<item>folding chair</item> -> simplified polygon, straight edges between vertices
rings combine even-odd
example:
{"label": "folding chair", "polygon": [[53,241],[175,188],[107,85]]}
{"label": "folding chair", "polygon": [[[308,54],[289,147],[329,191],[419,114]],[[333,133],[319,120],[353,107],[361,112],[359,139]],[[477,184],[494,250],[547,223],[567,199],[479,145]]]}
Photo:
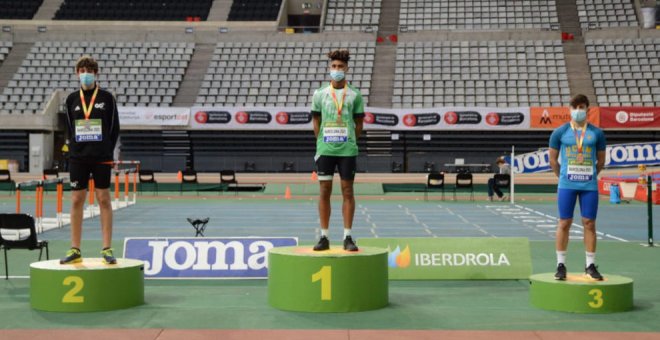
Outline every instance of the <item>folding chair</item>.
{"label": "folding chair", "polygon": [[199,195],[198,186],[197,172],[191,169],[187,169],[183,171],[182,170],[182,174],[180,186],[180,195],[182,195],[183,189],[184,184],[194,184],[197,195]]}
{"label": "folding chair", "polygon": [[502,189],[507,189],[510,194],[511,188],[511,178],[510,174],[495,174],[493,178],[494,178],[494,183],[495,187]]}
{"label": "folding chair", "polygon": [[430,173],[427,175],[427,179],[424,192],[424,197],[425,201],[428,201],[428,191],[441,190],[442,194],[442,200],[446,199],[445,198],[445,185],[444,174],[438,173]]}
{"label": "folding chair", "polygon": [[470,189],[470,198],[473,202],[474,198],[473,183],[473,175],[470,173],[458,173],[456,176],[456,180],[455,185],[453,189],[453,199],[456,200],[456,190],[465,190]]}
{"label": "folding chair", "polygon": [[138,174],[139,182],[140,183],[139,188],[140,194],[143,190],[143,185],[146,184],[151,184],[151,185],[153,189],[154,195],[158,195],[158,183],[155,179],[154,171],[152,170],[140,170]]}
{"label": "folding chair", "polygon": [[39,256],[39,260],[41,260],[43,249],[46,248],[46,258],[49,259],[48,242],[38,240],[36,231],[34,218],[27,214],[0,214],[0,245],[4,251],[4,256],[6,279],[8,279],[8,271],[7,250],[16,249],[40,250]]}
{"label": "folding chair", "polygon": [[204,237],[204,233],[206,226],[210,219],[209,217],[203,219],[197,218],[187,218],[187,221],[192,225],[196,232],[195,237],[201,236]]}
{"label": "folding chair", "polygon": [[11,176],[9,170],[0,170],[0,183],[4,186],[9,186],[9,191],[11,196],[14,193],[15,189],[15,183],[11,178]]}
{"label": "folding chair", "polygon": [[238,184],[235,175],[235,171],[233,170],[224,170],[220,171],[220,189],[221,191],[225,187],[229,189],[232,184],[236,195],[238,195],[237,184]]}

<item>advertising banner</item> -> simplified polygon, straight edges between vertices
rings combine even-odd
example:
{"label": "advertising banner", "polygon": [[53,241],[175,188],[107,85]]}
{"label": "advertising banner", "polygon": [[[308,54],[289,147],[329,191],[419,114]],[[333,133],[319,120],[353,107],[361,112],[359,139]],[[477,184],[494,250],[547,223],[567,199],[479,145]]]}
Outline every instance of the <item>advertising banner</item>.
{"label": "advertising banner", "polygon": [[184,107],[170,107],[166,108],[162,107],[118,107],[120,123],[122,127],[141,126],[177,126],[186,127],[189,125],[190,115],[190,108]]}
{"label": "advertising banner", "polygon": [[[559,127],[564,124],[569,122],[571,120],[570,109],[569,107],[530,107],[530,127],[533,129],[553,129]],[[600,107],[593,107],[589,109],[587,117],[588,122],[596,126],[600,126]]]}
{"label": "advertising banner", "polygon": [[[492,129],[503,130],[515,130],[526,129],[530,128],[529,108],[510,108],[466,107],[454,107],[410,110],[375,108],[367,107],[365,111],[364,126],[365,130],[488,130]],[[231,130],[241,129],[250,130],[312,130],[312,116],[308,108],[294,107],[244,108],[219,107],[192,107],[191,129]]]}
{"label": "advertising banner", "polygon": [[294,237],[271,237],[213,238],[170,238],[148,237],[146,238],[126,238],[124,242],[124,257],[144,261],[145,265],[144,270],[145,278],[203,278],[224,279],[239,278],[243,279],[262,278],[267,278],[268,251],[275,247],[294,246],[298,244],[298,239]]}
{"label": "advertising banner", "polygon": [[[636,143],[609,145],[606,149],[606,154],[605,167],[621,167],[636,166],[640,164],[651,165],[655,165],[660,164],[660,142],[652,142],[650,143]],[[529,173],[551,171],[548,148],[534,152],[516,155],[513,167],[516,173]],[[507,163],[511,164],[510,157],[505,157]]]}
{"label": "advertising banner", "polygon": [[388,249],[389,280],[490,280],[513,279],[527,279],[531,274],[532,269],[529,242],[527,238],[368,238],[361,238],[359,244],[363,246],[379,247]]}
{"label": "advertising banner", "polygon": [[601,110],[601,126],[604,128],[615,128],[619,129],[634,128],[660,128],[660,108],[654,107],[603,107]]}

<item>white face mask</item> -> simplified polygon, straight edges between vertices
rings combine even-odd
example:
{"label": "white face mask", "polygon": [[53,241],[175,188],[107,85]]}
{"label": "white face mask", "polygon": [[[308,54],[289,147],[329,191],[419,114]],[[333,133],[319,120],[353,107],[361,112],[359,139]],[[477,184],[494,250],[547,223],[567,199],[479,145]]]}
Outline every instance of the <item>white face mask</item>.
{"label": "white face mask", "polygon": [[331,70],[330,73],[330,77],[335,81],[340,81],[344,79],[345,77],[345,72],[342,70]]}

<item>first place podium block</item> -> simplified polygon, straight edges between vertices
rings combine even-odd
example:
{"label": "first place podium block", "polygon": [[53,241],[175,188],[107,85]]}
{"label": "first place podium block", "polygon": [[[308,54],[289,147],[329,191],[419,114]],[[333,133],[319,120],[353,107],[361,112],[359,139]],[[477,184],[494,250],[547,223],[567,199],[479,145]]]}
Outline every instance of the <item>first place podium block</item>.
{"label": "first place podium block", "polygon": [[84,258],[82,263],[63,265],[59,264],[59,260],[54,260],[37,262],[30,264],[30,301],[33,308],[38,310],[56,312],[83,312],[106,311],[128,308],[144,304],[144,265],[142,261],[120,258],[115,265],[105,265],[100,258]]}
{"label": "first place podium block", "polygon": [[633,307],[633,280],[623,276],[603,274],[604,281],[596,281],[582,274],[568,273],[566,281],[555,281],[553,273],[533,274],[530,278],[530,302],[535,307],[548,310],[578,313],[598,314],[630,311]]}
{"label": "first place podium block", "polygon": [[281,310],[307,312],[352,312],[372,310],[382,308],[388,305],[388,279],[387,250],[370,247],[360,247],[359,252],[347,252],[340,248],[332,248],[326,251],[313,251],[311,246],[306,247],[276,247],[269,251],[268,300],[270,305]]}

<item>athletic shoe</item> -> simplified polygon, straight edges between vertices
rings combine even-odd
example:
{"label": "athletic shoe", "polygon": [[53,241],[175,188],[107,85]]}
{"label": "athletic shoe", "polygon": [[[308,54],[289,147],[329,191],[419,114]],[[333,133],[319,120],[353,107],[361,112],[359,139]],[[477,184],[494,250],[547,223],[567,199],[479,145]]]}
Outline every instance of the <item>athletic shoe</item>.
{"label": "athletic shoe", "polygon": [[327,237],[325,236],[321,236],[320,240],[318,242],[314,247],[313,250],[316,251],[328,250],[329,248],[329,241]]}
{"label": "athletic shoe", "polygon": [[585,269],[585,274],[589,277],[594,280],[602,281],[603,279],[603,277],[599,272],[596,265],[592,263],[586,268]]}
{"label": "athletic shoe", "polygon": [[113,254],[113,249],[111,248],[106,248],[108,249],[104,249],[100,252],[103,258],[103,261],[101,261],[105,264],[115,264],[118,262],[117,261]]}
{"label": "athletic shoe", "polygon": [[60,264],[71,264],[78,263],[82,262],[82,258],[80,250],[76,248],[72,248],[67,251],[67,252],[65,257],[60,259]]}
{"label": "athletic shoe", "polygon": [[488,201],[492,202],[493,200],[493,196],[488,196]]}
{"label": "athletic shoe", "polygon": [[347,251],[358,251],[358,247],[355,244],[351,236],[346,236],[346,238],[344,240],[343,249]]}
{"label": "athletic shoe", "polygon": [[566,280],[567,272],[567,270],[564,264],[563,263],[559,263],[557,267],[557,271],[555,275],[555,279],[563,281]]}
{"label": "athletic shoe", "polygon": [[503,196],[499,198],[499,202],[500,201],[502,202],[507,200],[509,198],[505,195],[503,195]]}

